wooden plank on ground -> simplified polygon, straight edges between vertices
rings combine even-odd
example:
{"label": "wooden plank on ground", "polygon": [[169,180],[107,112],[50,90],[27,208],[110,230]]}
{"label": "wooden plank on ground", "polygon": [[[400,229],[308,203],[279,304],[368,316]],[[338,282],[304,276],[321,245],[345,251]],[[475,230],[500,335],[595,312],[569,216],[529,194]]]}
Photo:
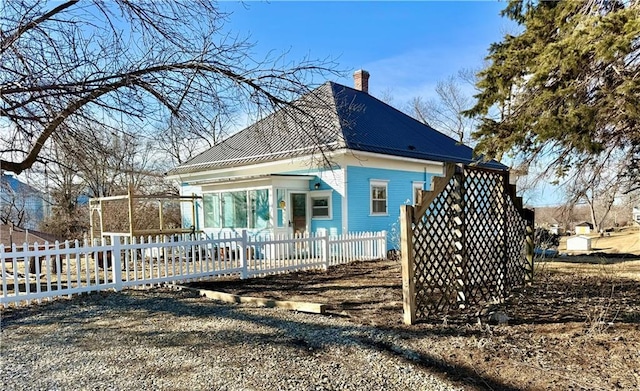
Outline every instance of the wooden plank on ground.
{"label": "wooden plank on ground", "polygon": [[179,288],[198,292],[199,295],[215,300],[230,303],[241,303],[252,304],[263,307],[274,308],[280,308],[308,313],[325,314],[326,309],[326,305],[317,303],[290,301],[276,300],[257,297],[243,296],[236,295],[223,292],[192,288],[184,286],[176,286]]}

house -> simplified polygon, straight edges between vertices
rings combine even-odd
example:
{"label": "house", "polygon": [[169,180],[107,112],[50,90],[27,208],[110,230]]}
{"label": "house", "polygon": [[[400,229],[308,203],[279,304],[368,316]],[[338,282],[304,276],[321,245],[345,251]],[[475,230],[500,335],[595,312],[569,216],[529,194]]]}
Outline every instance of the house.
{"label": "house", "polygon": [[[293,108],[277,111],[223,141],[169,172],[169,177],[181,182],[181,195],[202,195],[202,200],[197,206],[196,221],[182,221],[208,233],[248,229],[251,234],[266,232],[277,234],[324,232],[331,234],[366,231],[391,231],[398,228],[400,205],[415,204],[418,191],[429,187],[433,176],[442,175],[445,162],[473,164],[472,149],[420,122],[368,94],[369,73],[361,70],[354,74],[355,87],[351,88],[329,81],[293,103]],[[482,164],[488,168],[504,171],[507,167],[494,161]],[[190,216],[191,212],[185,210],[182,216]],[[389,247],[395,246],[391,237]]]}
{"label": "house", "polygon": [[633,220],[635,224],[640,225],[640,206],[638,207],[633,207],[632,213],[633,215]]}
{"label": "house", "polygon": [[578,235],[586,235],[590,234],[592,229],[593,229],[593,224],[590,223],[585,221],[585,222],[580,223],[575,225],[575,234]]}
{"label": "house", "polygon": [[48,214],[48,205],[45,194],[31,186],[21,181],[14,176],[2,173],[0,177],[0,220],[7,222],[11,222],[16,225],[28,229],[35,229],[39,224]]}

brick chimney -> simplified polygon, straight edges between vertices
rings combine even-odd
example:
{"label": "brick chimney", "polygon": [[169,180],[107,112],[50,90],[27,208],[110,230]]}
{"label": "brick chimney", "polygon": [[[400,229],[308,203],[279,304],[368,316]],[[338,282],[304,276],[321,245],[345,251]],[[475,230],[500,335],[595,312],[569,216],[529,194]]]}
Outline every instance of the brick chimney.
{"label": "brick chimney", "polygon": [[365,70],[358,70],[354,72],[354,87],[355,89],[363,92],[368,93],[368,88],[369,82],[368,84],[370,73]]}

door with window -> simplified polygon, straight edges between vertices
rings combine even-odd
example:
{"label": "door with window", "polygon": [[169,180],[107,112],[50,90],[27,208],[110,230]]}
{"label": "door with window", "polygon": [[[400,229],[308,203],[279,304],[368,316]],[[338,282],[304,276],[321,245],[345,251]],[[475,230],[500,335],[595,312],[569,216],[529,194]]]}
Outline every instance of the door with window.
{"label": "door with window", "polygon": [[305,234],[307,227],[307,193],[290,193],[291,201],[290,200],[291,207],[290,224],[293,234]]}

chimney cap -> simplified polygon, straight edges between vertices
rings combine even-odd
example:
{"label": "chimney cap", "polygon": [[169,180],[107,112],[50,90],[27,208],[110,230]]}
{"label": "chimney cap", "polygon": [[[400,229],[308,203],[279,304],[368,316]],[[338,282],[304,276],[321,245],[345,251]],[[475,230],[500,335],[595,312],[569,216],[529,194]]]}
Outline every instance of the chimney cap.
{"label": "chimney cap", "polygon": [[354,87],[355,89],[363,92],[368,93],[368,85],[369,77],[370,75],[368,71],[361,69],[355,71],[353,75],[354,79]]}

